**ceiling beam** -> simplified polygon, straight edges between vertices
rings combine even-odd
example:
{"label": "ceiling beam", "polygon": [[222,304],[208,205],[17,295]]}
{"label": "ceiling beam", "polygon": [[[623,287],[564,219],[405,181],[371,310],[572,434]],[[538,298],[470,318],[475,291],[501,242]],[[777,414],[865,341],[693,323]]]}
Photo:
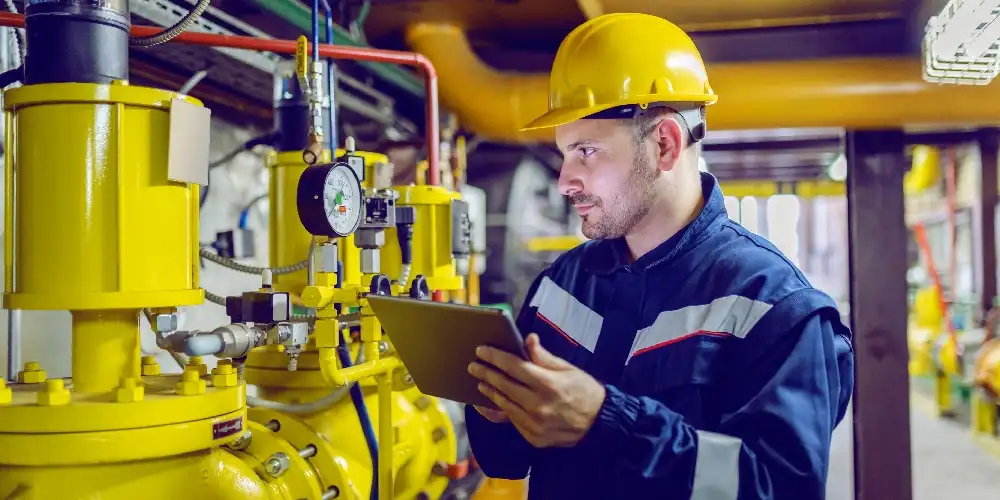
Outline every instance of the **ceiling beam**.
{"label": "ceiling beam", "polygon": [[910,50],[918,53],[921,49],[921,43],[926,25],[930,18],[940,13],[944,6],[947,4],[948,0],[904,0],[904,7],[903,11],[909,13],[906,20],[907,32],[906,41]]}
{"label": "ceiling beam", "polygon": [[[833,23],[821,25],[801,26],[693,33],[692,38],[707,63],[723,63],[855,57],[888,56],[917,53],[908,44],[908,21],[904,19],[886,19],[868,21]],[[483,33],[471,32],[469,36],[476,52],[484,61],[500,70],[516,70],[524,72],[549,72],[559,42],[527,46],[517,41],[505,42],[501,45],[495,42],[485,43]]]}

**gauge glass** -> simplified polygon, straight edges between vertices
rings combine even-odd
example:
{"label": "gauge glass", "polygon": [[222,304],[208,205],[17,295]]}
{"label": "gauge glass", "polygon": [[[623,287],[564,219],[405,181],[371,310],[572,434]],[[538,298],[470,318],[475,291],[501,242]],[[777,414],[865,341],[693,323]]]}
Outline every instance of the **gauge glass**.
{"label": "gauge glass", "polygon": [[362,199],[359,184],[355,176],[348,166],[341,163],[332,168],[326,177],[323,191],[324,201],[324,210],[329,224],[338,235],[345,236],[349,234],[357,227],[361,214]]}

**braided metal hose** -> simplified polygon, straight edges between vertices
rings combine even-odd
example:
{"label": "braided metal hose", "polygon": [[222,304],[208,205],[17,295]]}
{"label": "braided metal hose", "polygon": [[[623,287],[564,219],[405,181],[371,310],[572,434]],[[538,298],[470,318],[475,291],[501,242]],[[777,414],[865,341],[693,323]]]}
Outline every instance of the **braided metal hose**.
{"label": "braided metal hose", "polygon": [[162,44],[176,37],[190,27],[202,14],[209,6],[211,0],[200,0],[182,19],[173,26],[158,33],[147,37],[141,37],[129,36],[129,42],[130,46],[137,47],[150,47]]}
{"label": "braided metal hose", "polygon": [[246,273],[260,275],[266,270],[270,270],[273,275],[280,275],[289,274],[304,270],[308,267],[309,263],[308,259],[290,265],[271,268],[252,266],[241,264],[233,260],[219,255],[205,248],[200,248],[200,256],[208,260],[227,268]]}

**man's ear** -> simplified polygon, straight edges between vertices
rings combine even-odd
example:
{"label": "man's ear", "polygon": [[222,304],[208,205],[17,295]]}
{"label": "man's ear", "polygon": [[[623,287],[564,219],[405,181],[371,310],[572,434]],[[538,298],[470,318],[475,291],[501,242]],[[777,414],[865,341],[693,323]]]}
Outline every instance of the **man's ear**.
{"label": "man's ear", "polygon": [[679,161],[685,145],[684,134],[684,130],[675,115],[671,113],[667,115],[659,122],[652,135],[658,147],[658,155],[655,159],[658,169],[664,171],[670,171],[676,166]]}

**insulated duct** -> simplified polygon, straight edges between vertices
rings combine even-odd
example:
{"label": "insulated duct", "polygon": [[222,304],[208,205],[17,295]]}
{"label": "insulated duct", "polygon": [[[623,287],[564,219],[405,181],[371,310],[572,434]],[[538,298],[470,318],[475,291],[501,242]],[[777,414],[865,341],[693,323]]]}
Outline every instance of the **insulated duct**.
{"label": "insulated duct", "polygon": [[[760,129],[809,127],[841,127],[851,129],[899,128],[904,126],[960,124],[969,126],[1000,123],[1000,86],[940,86],[922,81],[920,60],[907,58],[859,58],[745,63],[709,64],[707,73],[720,101],[708,108],[709,130]],[[466,129],[499,142],[520,143],[552,140],[551,131],[520,133],[519,128],[547,110],[548,74],[501,73],[483,63],[475,54],[462,30],[449,24],[417,23],[407,28],[406,39],[412,49],[425,55],[437,68],[442,102],[456,113]]]}

